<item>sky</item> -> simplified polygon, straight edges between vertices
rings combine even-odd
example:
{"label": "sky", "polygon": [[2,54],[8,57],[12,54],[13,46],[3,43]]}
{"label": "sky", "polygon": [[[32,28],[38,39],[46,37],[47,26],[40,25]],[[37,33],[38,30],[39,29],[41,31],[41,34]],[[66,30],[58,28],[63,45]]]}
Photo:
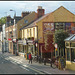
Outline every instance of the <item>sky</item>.
{"label": "sky", "polygon": [[[45,9],[45,14],[52,12],[53,11],[60,7],[60,6],[64,6],[65,8],[68,9],[70,12],[72,12],[73,14],[75,14],[75,1],[0,1],[0,18],[3,17],[10,15],[12,17],[14,16],[14,14],[16,12],[16,16],[21,16],[21,14],[23,11],[34,11],[37,12],[37,8],[38,8],[38,6],[42,6],[43,9]],[[10,9],[14,10],[14,11],[10,11]],[[14,11],[16,11],[14,12]]]}

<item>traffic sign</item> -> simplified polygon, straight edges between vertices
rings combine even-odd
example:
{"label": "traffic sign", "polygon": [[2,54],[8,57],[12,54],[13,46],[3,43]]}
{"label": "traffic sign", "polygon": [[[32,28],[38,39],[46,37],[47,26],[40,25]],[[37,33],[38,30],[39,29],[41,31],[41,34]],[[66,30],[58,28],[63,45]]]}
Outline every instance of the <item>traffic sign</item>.
{"label": "traffic sign", "polygon": [[55,44],[55,48],[57,49],[57,44]]}

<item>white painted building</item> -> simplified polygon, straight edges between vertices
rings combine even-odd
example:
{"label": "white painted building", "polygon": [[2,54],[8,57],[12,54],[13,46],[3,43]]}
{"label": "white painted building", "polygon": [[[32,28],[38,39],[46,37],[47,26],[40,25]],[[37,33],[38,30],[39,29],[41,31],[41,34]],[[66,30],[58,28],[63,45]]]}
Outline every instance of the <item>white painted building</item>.
{"label": "white painted building", "polygon": [[0,33],[0,52],[2,52],[2,30]]}

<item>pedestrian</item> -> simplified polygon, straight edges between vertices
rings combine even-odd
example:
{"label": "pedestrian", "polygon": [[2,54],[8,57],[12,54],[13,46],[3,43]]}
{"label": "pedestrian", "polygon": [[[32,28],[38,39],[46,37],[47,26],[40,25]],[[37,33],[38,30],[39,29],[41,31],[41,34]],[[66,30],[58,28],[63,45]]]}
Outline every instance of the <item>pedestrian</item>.
{"label": "pedestrian", "polygon": [[29,57],[29,64],[31,62],[32,65],[32,56],[30,52]]}

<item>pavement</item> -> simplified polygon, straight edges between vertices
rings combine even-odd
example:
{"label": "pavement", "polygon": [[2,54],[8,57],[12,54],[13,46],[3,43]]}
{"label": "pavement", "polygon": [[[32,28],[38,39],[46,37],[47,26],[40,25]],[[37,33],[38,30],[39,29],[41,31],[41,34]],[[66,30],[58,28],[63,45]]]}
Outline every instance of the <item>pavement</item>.
{"label": "pavement", "polygon": [[16,63],[26,66],[24,67],[29,66],[35,69],[39,70],[48,74],[75,74],[75,71],[69,70],[70,69],[60,70],[57,68],[53,69],[55,68],[50,67],[50,64],[48,63],[47,62],[45,66],[44,63],[41,63],[32,61],[32,65],[31,62],[29,65],[29,60],[25,60],[27,59],[21,56],[16,56],[10,53],[6,52],[2,54],[4,55],[6,60],[12,60],[12,64],[14,60],[16,62],[18,62]]}

